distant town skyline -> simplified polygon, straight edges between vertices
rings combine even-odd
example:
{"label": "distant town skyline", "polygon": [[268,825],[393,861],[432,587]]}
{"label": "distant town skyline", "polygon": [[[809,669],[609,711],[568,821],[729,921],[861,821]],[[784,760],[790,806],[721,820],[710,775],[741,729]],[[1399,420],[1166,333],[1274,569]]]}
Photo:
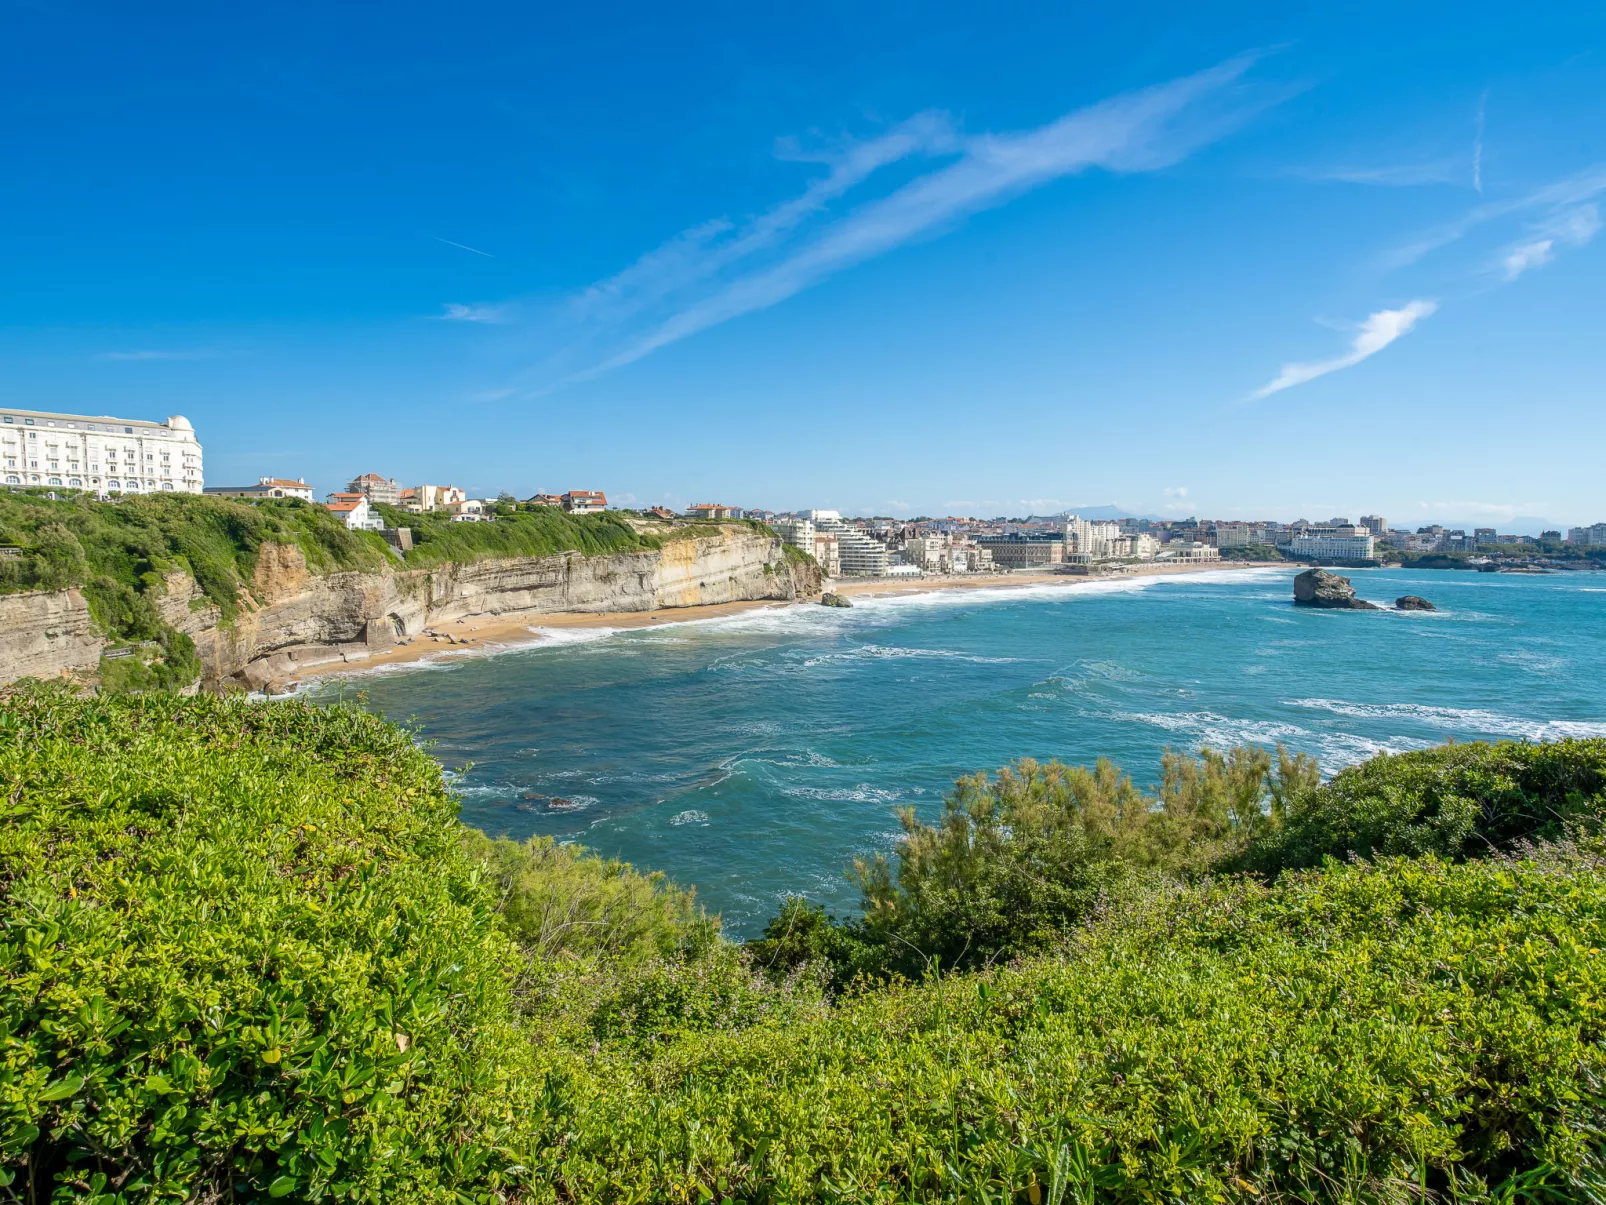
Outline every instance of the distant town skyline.
{"label": "distant town skyline", "polygon": [[209,483],[305,476],[321,497],[361,473],[462,486],[470,495],[600,488],[614,505],[685,507],[695,501],[889,515],[1029,515],[1109,506],[1134,515],[1288,520],[1381,511],[1398,527],[1566,528],[1603,518],[1597,450],[1606,439],[1606,239],[1606,11],[1595,5],[1130,6],[1118,13],[1006,2],[876,10],[830,2],[799,13],[716,5],[688,15],[642,6],[558,14],[494,2],[446,22],[421,5],[276,6],[271,10],[9,6],[0,91],[13,118],[0,177],[0,405],[42,411],[190,418],[205,445]]}

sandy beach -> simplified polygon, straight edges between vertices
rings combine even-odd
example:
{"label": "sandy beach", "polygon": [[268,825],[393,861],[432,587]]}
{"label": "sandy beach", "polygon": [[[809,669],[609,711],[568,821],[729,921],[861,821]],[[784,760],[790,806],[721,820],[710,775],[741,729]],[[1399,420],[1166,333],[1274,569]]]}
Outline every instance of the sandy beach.
{"label": "sandy beach", "polygon": [[[448,657],[480,655],[540,644],[550,638],[543,633],[563,629],[636,629],[742,613],[759,609],[819,605],[815,598],[795,602],[760,600],[635,612],[586,613],[572,612],[553,613],[535,612],[470,617],[431,625],[426,634],[415,636],[389,650],[352,662],[323,663],[283,680],[290,685],[346,674],[361,673],[381,667]],[[832,587],[834,592],[851,598],[916,595],[941,590],[1019,588],[1047,586],[1069,588],[1101,581],[1263,567],[1251,564],[1217,562],[1194,565],[1144,565],[1122,574],[1081,576],[1031,572],[953,577],[928,577],[907,581],[881,579],[839,582]]]}

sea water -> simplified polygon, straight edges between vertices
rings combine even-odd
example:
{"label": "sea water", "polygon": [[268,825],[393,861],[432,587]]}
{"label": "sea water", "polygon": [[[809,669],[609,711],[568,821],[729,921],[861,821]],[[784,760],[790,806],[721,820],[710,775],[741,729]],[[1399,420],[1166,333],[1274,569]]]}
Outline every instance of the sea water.
{"label": "sea water", "polygon": [[857,898],[844,872],[852,858],[894,849],[901,806],[934,818],[955,778],[1024,757],[1087,764],[1107,755],[1143,784],[1154,782],[1163,750],[1280,743],[1315,756],[1328,775],[1374,754],[1458,741],[1606,735],[1606,576],[1590,573],[1523,575],[1387,570],[1351,573],[1360,596],[1385,604],[1409,592],[1437,603],[1436,613],[1315,611],[1291,606],[1292,569],[1270,568],[1007,589],[957,590],[858,600],[850,611],[805,604],[635,630],[552,629],[543,643],[493,656],[449,656],[315,687],[319,698],[356,696],[393,719],[413,721],[447,767],[461,767],[462,819],[492,834],[550,834],[689,883],[736,935],[756,933],[787,893],[804,893],[843,913]]}

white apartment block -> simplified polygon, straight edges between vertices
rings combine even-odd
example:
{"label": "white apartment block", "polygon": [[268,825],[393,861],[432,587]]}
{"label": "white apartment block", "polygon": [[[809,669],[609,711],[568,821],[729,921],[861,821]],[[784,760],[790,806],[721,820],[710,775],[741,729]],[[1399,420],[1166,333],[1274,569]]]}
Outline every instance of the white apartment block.
{"label": "white apartment block", "polygon": [[1359,535],[1314,533],[1296,536],[1281,548],[1295,557],[1309,559],[1360,560],[1372,560],[1375,556],[1375,539],[1370,533]]}
{"label": "white apartment block", "polygon": [[802,551],[809,552],[812,556],[815,537],[815,525],[807,518],[774,519],[769,525],[784,542]]}
{"label": "white apartment block", "polygon": [[1221,550],[1247,547],[1264,542],[1264,528],[1260,525],[1244,523],[1217,523],[1215,527],[1215,546]]}
{"label": "white apartment block", "polygon": [[1567,541],[1574,544],[1593,547],[1606,545],[1606,523],[1599,523],[1584,527],[1575,527],[1568,530]]}
{"label": "white apartment block", "polygon": [[814,526],[816,533],[836,536],[841,575],[847,576],[885,576],[891,562],[887,545],[866,535],[859,529],[843,522],[838,511],[812,510],[807,513],[807,518]]}
{"label": "white apartment block", "polygon": [[104,495],[166,492],[201,493],[203,489],[202,449],[187,418],[172,415],[163,422],[23,410],[0,410],[0,483],[10,486],[77,489]]}

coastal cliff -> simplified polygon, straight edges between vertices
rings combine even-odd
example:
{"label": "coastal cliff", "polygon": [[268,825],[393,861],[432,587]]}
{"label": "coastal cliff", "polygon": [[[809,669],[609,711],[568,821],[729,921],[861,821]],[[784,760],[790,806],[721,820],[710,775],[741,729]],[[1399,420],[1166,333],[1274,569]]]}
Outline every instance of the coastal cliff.
{"label": "coastal cliff", "polygon": [[[571,552],[532,557],[490,557],[469,563],[442,563],[423,568],[384,565],[373,571],[314,572],[299,546],[265,541],[258,550],[253,575],[228,617],[186,571],[165,573],[155,604],[162,620],[192,639],[203,666],[202,685],[210,688],[232,683],[259,689],[279,679],[329,662],[361,660],[431,626],[477,616],[541,615],[564,612],[617,613],[766,599],[789,600],[819,592],[818,568],[787,556],[780,540],[749,527],[734,525],[650,548],[600,555]],[[0,595],[0,684],[24,677],[92,679],[106,646],[80,589]]]}

